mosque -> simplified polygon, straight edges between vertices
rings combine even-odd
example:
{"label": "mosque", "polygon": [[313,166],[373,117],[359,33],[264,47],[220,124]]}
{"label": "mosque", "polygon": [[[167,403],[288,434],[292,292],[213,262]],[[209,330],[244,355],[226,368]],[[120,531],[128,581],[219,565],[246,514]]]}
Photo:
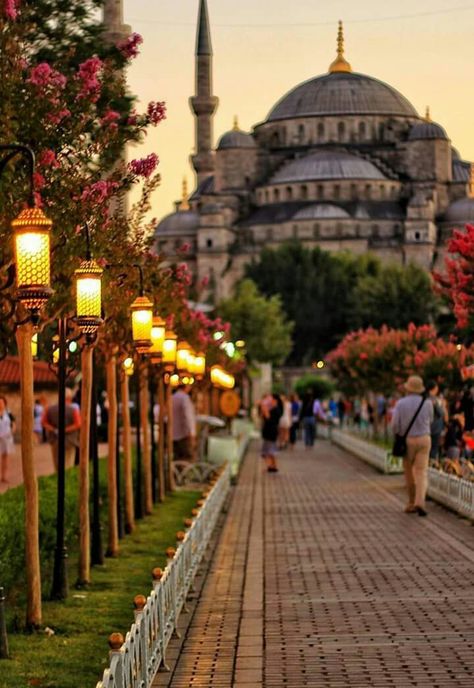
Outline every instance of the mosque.
{"label": "mosque", "polygon": [[443,264],[445,242],[454,228],[474,221],[474,179],[472,163],[462,160],[442,126],[431,120],[428,110],[423,118],[400,92],[379,79],[353,71],[344,54],[343,27],[339,24],[336,59],[329,66],[328,72],[297,85],[277,102],[264,121],[254,126],[251,134],[241,130],[236,120],[232,129],[221,136],[215,149],[213,143],[213,117],[219,102],[212,89],[212,66],[213,56],[207,0],[200,0],[196,46],[196,93],[189,102],[196,119],[196,151],[191,157],[198,184],[189,197],[185,188],[175,211],[160,221],[155,232],[156,248],[173,261],[183,243],[190,246],[186,259],[197,280],[208,282],[207,297],[216,301],[229,296],[248,263],[257,258],[263,247],[276,247],[293,238],[308,247],[318,246],[329,251],[372,252],[384,260],[405,264],[413,261],[428,270]]}

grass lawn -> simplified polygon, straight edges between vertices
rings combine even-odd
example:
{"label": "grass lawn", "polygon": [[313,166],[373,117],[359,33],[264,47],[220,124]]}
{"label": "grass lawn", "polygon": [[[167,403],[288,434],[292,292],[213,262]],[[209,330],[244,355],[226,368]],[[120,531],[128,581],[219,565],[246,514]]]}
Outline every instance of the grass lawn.
{"label": "grass lawn", "polygon": [[[33,634],[9,633],[9,640],[11,659],[0,661],[0,688],[28,688],[35,685],[44,688],[94,688],[108,662],[108,635],[117,630],[124,635],[133,621],[133,597],[137,594],[147,595],[151,589],[151,569],[156,566],[165,566],[165,548],[175,544],[175,533],[182,528],[183,518],[189,515],[201,493],[182,491],[169,496],[163,504],[157,506],[152,514],[139,523],[134,533],[121,540],[120,556],[115,559],[106,558],[104,566],[93,568],[91,588],[77,591],[73,587],[77,573],[77,561],[74,553],[69,559],[69,579],[71,587],[69,597],[64,603],[44,601],[43,614],[43,625],[54,630],[54,635],[48,636],[44,631]],[[8,608],[8,624],[11,629],[16,615],[21,621],[25,613],[19,599],[17,608]]]}

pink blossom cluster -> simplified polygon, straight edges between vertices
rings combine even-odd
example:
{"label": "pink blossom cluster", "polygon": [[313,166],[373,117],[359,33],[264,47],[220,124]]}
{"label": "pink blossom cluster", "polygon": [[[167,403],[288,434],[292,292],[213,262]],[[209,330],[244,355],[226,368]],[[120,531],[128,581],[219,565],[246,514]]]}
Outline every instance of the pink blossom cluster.
{"label": "pink blossom cluster", "polygon": [[38,159],[38,166],[42,168],[47,167],[54,169],[61,167],[57,159],[56,155],[54,151],[50,149],[45,149],[39,154]]}
{"label": "pink blossom cluster", "polygon": [[156,168],[159,163],[159,157],[154,153],[152,153],[145,158],[132,160],[129,164],[129,169],[134,175],[149,178]]}
{"label": "pink blossom cluster", "polygon": [[117,44],[117,48],[126,59],[132,59],[137,57],[139,53],[138,46],[143,43],[143,39],[141,35],[137,33],[133,33],[123,41]]}
{"label": "pink blossom cluster", "polygon": [[188,253],[189,253],[191,246],[189,243],[190,242],[186,242],[182,244],[181,244],[178,250],[179,253],[184,255]]}
{"label": "pink blossom cluster", "polygon": [[166,106],[164,102],[155,102],[153,101],[148,104],[147,111],[147,116],[150,123],[154,125],[157,125],[166,118]]}
{"label": "pink blossom cluster", "polygon": [[56,125],[60,124],[66,118],[71,116],[71,111],[65,107],[54,112],[51,112],[46,115],[46,118],[51,124]]}
{"label": "pink blossom cluster", "polygon": [[47,62],[42,62],[31,69],[29,78],[26,80],[30,83],[42,89],[46,89],[51,88],[55,90],[63,90],[67,83],[67,78],[62,74],[56,70],[54,70]]}
{"label": "pink blossom cluster", "polygon": [[87,98],[93,102],[97,101],[100,95],[101,88],[100,77],[101,71],[103,67],[103,62],[95,55],[79,65],[78,75],[77,76],[80,86],[78,98]]}
{"label": "pink blossom cluster", "polygon": [[85,188],[82,193],[80,199],[83,201],[88,201],[95,205],[100,205],[107,201],[117,188],[118,184],[117,182],[108,180],[100,180]]}
{"label": "pink blossom cluster", "polygon": [[3,10],[4,14],[8,19],[13,21],[17,18],[18,12],[18,7],[20,3],[20,0],[3,0]]}

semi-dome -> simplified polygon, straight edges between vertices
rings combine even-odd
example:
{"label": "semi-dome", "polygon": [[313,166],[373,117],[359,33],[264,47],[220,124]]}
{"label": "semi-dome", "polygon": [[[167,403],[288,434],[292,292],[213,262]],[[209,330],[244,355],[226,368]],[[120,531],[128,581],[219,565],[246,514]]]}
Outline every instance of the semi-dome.
{"label": "semi-dome", "polygon": [[223,135],[219,140],[217,148],[218,150],[233,149],[251,149],[256,147],[256,144],[252,136],[252,135],[237,128],[234,128]]}
{"label": "semi-dome", "polygon": [[372,162],[344,152],[336,151],[318,151],[302,158],[298,158],[285,165],[271,178],[270,183],[274,184],[333,179],[349,179],[382,180],[387,179],[384,175]]}
{"label": "semi-dome", "polygon": [[348,212],[342,208],[333,204],[328,203],[324,204],[313,204],[304,208],[303,208],[296,213],[293,218],[295,220],[318,219],[346,219],[351,217]]}
{"label": "semi-dome", "polygon": [[444,221],[451,223],[462,223],[474,222],[474,198],[467,197],[457,200],[449,205],[444,215]]}
{"label": "semi-dome", "polygon": [[439,139],[448,140],[448,135],[442,126],[432,121],[423,121],[415,124],[411,129],[408,137],[410,141],[417,140]]}
{"label": "semi-dome", "polygon": [[305,117],[320,116],[374,115],[397,116],[412,118],[418,118],[416,110],[406,98],[395,89],[382,81],[363,74],[350,72],[335,71],[328,74],[311,79],[299,85],[286,94],[273,108],[267,118],[267,122]]}
{"label": "semi-dome", "polygon": [[195,233],[200,223],[200,217],[196,212],[189,210],[180,210],[164,217],[158,224],[154,233],[155,239],[159,240],[161,238],[165,235],[183,235]]}

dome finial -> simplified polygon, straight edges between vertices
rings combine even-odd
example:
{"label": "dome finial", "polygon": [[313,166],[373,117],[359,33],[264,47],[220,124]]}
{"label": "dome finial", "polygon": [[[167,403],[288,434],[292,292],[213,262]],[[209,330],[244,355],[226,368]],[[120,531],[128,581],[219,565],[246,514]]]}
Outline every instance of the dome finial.
{"label": "dome finial", "polygon": [[350,64],[344,57],[344,39],[343,24],[340,20],[338,24],[337,47],[337,55],[336,59],[332,62],[329,68],[329,73],[344,72],[353,72]]}
{"label": "dome finial", "polygon": [[188,189],[187,180],[186,176],[183,177],[182,186],[182,199],[179,208],[180,211],[187,211],[191,208],[190,207],[188,200]]}
{"label": "dome finial", "polygon": [[428,105],[426,108],[425,117],[425,121],[427,122],[431,122],[430,106]]}
{"label": "dome finial", "polygon": [[234,115],[233,123],[233,127],[232,130],[234,131],[238,131],[240,130],[238,120],[238,116],[236,115]]}

